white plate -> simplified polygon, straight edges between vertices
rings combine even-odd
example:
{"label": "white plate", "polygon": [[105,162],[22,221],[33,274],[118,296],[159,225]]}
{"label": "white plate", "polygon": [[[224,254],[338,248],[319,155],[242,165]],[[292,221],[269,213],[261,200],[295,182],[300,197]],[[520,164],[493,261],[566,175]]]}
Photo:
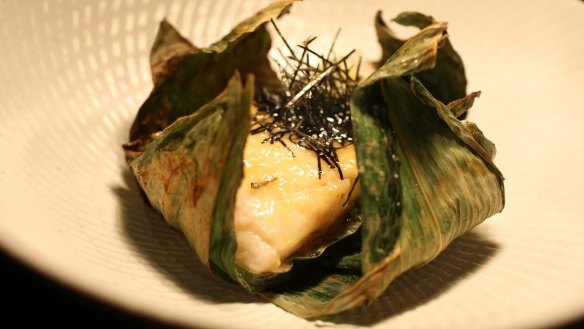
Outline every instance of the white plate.
{"label": "white plate", "polygon": [[[13,1],[0,3],[0,245],[15,256],[53,278],[123,308],[174,323],[207,327],[314,327],[315,323],[302,320],[245,293],[242,289],[213,277],[201,266],[184,240],[145,205],[130,172],[126,169],[120,145],[125,142],[130,122],[151,89],[147,55],[159,21],[165,16],[198,45],[205,46],[226,33],[234,23],[261,8],[267,1],[156,1],[152,0],[114,1]],[[584,180],[584,149],[581,130],[584,123],[584,4],[580,1],[394,1],[308,0],[298,3],[279,24],[290,40],[301,41],[308,35],[317,35],[327,45],[339,26],[343,28],[337,50],[357,48],[370,62],[380,55],[372,23],[375,12],[381,8],[388,20],[403,9],[418,10],[450,22],[449,33],[456,49],[463,55],[470,83],[469,90],[483,90],[470,116],[499,147],[496,162],[506,176],[507,205],[504,211],[461,238],[433,262],[398,279],[383,297],[369,309],[357,309],[342,319],[349,324],[399,328],[520,328],[552,325],[584,315],[584,210],[582,192]]]}

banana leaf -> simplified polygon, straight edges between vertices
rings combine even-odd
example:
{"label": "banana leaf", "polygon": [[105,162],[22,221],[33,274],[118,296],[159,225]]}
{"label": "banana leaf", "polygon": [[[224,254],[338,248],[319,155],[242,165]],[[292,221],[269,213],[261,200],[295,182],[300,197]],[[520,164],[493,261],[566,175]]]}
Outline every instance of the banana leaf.
{"label": "banana leaf", "polygon": [[272,4],[240,23],[222,39],[206,48],[198,49],[187,40],[171,25],[164,21],[160,25],[150,57],[153,78],[155,85],[151,93],[139,110],[130,130],[129,142],[124,145],[126,159],[128,163],[137,157],[152,140],[152,135],[162,130],[180,117],[191,114],[222,92],[233,75],[237,70],[244,78],[249,74],[253,74],[257,83],[271,90],[281,88],[280,81],[270,65],[267,55],[271,45],[271,37],[266,28],[266,23],[283,15],[294,1],[284,0]]}
{"label": "banana leaf", "polygon": [[189,116],[181,117],[159,134],[140,156],[130,163],[131,168],[153,207],[161,213],[167,223],[183,233],[203,263],[209,266],[212,224],[214,221],[227,222],[220,217],[233,215],[229,213],[223,213],[222,203],[234,203],[235,193],[242,175],[243,149],[249,129],[249,115],[253,93],[253,78],[249,79],[244,89],[239,75],[235,74],[228,84],[225,90],[214,99]]}
{"label": "banana leaf", "polygon": [[[449,107],[434,97],[413,74],[435,67],[438,47],[446,36],[447,23],[433,23],[411,38],[376,71],[359,86],[352,96],[351,107],[360,177],[361,194],[362,236],[361,242],[331,250],[320,270],[311,272],[311,278],[302,283],[299,278],[291,284],[290,291],[283,287],[264,296],[283,308],[302,317],[312,318],[343,311],[374,301],[399,274],[431,261],[454,239],[503,209],[504,203],[503,177],[492,161],[493,150],[485,150],[486,138],[457,119]],[[476,97],[475,93],[455,103],[466,111]],[[410,77],[408,83],[403,77]]]}
{"label": "banana leaf", "polygon": [[[242,269],[235,261],[236,243],[233,221],[236,193],[242,177],[243,148],[250,128],[249,113],[256,83],[250,73],[244,83],[235,69],[225,88],[209,101],[150,137],[152,141],[129,163],[139,183],[155,209],[161,212],[168,223],[183,232],[201,260],[216,274],[238,283],[291,313],[306,318],[315,318],[344,311],[360,305],[372,303],[402,273],[431,261],[454,239],[504,208],[503,177],[493,162],[494,146],[474,124],[460,121],[457,114],[468,110],[478,95],[474,92],[446,105],[432,94],[416,76],[437,66],[438,48],[446,42],[446,23],[434,22],[408,40],[376,71],[358,86],[351,98],[353,129],[360,179],[359,211],[362,222],[360,233],[346,237],[315,259],[295,261],[292,271],[285,276],[286,281],[275,287],[263,284],[264,278],[258,278]],[[229,47],[232,38],[228,37],[214,46],[216,57]],[[191,89],[205,88],[199,80]],[[171,78],[172,72],[168,78],[161,76],[160,85]],[[194,101],[183,93],[185,103]],[[446,79],[442,83],[451,84],[456,82]]]}
{"label": "banana leaf", "polygon": [[[420,73],[416,76],[432,94],[437,99],[446,104],[465,97],[467,83],[464,66],[461,57],[454,49],[449,39],[445,38],[440,45],[440,49],[438,50],[436,64],[434,68]],[[382,49],[382,56],[377,66],[381,66],[407,41],[398,38],[382,18],[382,12],[378,10],[375,20],[375,26],[378,39]],[[422,29],[437,22],[433,17],[417,12],[410,11],[401,13],[392,20],[401,25],[406,26],[411,26]],[[462,112],[456,116],[460,119],[465,118],[466,112]]]}
{"label": "banana leaf", "polygon": [[187,39],[180,34],[165,18],[161,22],[150,53],[150,63],[152,74],[152,78],[155,85],[156,85],[159,79],[167,76],[173,70],[175,65],[185,56],[189,54],[195,54],[201,51]]}

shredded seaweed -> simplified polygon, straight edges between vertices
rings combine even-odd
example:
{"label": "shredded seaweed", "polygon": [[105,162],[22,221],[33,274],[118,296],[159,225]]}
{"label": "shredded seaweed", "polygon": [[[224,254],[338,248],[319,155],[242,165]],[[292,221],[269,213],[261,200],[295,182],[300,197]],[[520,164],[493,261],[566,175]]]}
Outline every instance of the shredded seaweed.
{"label": "shredded seaweed", "polygon": [[[322,161],[331,168],[336,168],[342,180],[343,174],[338,162],[337,150],[353,143],[352,126],[350,108],[350,97],[358,82],[360,59],[352,75],[354,67],[348,64],[348,58],[355,52],[352,50],[338,60],[333,56],[333,49],[340,31],[336,35],[326,56],[311,49],[310,45],[317,37],[311,37],[298,46],[300,50],[298,55],[292,48],[272,19],[272,24],[291,54],[283,57],[287,64],[279,67],[284,88],[280,92],[271,92],[264,88],[259,88],[255,101],[258,109],[252,119],[251,135],[265,132],[269,135],[262,143],[280,143],[290,155],[295,156],[288,143],[292,143],[316,154],[319,179],[322,174]],[[311,63],[311,58],[317,59],[316,63]]]}

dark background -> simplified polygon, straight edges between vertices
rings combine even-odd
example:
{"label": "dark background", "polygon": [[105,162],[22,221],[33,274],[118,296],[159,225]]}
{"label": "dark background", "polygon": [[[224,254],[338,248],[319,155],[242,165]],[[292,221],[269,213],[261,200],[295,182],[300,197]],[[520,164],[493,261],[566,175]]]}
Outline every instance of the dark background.
{"label": "dark background", "polygon": [[4,252],[0,250],[0,299],[2,303],[2,310],[0,314],[0,327],[25,328],[104,328],[178,329],[182,327],[168,325],[121,310],[75,291],[42,275],[31,269]]}
{"label": "dark background", "polygon": [[[26,328],[38,328],[42,327],[55,328],[71,328],[75,327],[90,328],[105,328],[180,329],[181,327],[168,325],[154,320],[144,318],[116,308],[74,291],[34,271],[0,250],[0,271],[1,275],[0,296],[3,303],[1,315],[3,323],[9,323],[11,327]],[[584,328],[584,317],[582,319],[556,328],[561,329]]]}

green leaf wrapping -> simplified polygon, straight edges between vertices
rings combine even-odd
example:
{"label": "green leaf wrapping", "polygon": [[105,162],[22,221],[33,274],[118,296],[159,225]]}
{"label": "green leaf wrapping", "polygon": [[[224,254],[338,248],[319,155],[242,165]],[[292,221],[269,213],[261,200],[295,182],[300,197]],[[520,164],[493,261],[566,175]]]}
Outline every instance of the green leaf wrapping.
{"label": "green leaf wrapping", "polygon": [[160,78],[164,78],[173,70],[173,66],[184,56],[199,52],[200,50],[178,32],[175,27],[171,25],[168,21],[163,20],[160,24],[155,40],[150,53],[150,63],[153,81],[156,84]]}
{"label": "green leaf wrapping", "polygon": [[[466,96],[466,88],[467,84],[464,66],[461,58],[452,46],[448,39],[444,39],[441,43],[437,56],[436,64],[433,69],[419,73],[418,77],[423,84],[427,87],[435,98],[445,103],[448,103]],[[406,41],[398,38],[384,21],[381,15],[381,11],[378,11],[375,21],[375,25],[378,39],[382,48],[382,57],[379,62],[379,66],[383,65],[387,59],[391,57]],[[392,20],[403,26],[412,26],[422,29],[436,23],[435,18],[416,12],[403,12]],[[464,112],[457,118],[464,118]]]}
{"label": "green leaf wrapping", "polygon": [[[214,273],[221,275],[226,274],[227,277],[245,285],[246,281],[239,279],[239,269],[236,264],[234,255],[237,247],[234,229],[234,214],[236,194],[243,175],[243,151],[250,128],[250,110],[252,105],[254,92],[253,76],[250,76],[241,96],[239,107],[240,111],[231,117],[231,129],[227,132],[230,136],[232,143],[229,148],[229,144],[215,147],[227,149],[229,152],[226,157],[222,175],[212,217],[209,246],[209,260]],[[214,143],[222,143],[221,135]]]}
{"label": "green leaf wrapping", "polygon": [[189,47],[189,43],[169,24],[162,23],[151,53],[151,59],[153,75],[156,85],[147,99],[140,108],[130,130],[130,142],[124,146],[128,163],[141,153],[146,145],[151,141],[151,135],[163,129],[180,117],[191,114],[217,96],[225,87],[235,72],[239,71],[243,78],[252,73],[256,81],[264,87],[273,89],[280,88],[280,81],[271,68],[267,56],[271,46],[271,38],[264,24],[284,14],[294,0],[284,0],[272,4],[240,23],[222,39],[207,48],[199,49],[194,46]]}
{"label": "green leaf wrapping", "polygon": [[[154,208],[158,210],[169,224],[182,232],[193,247],[204,264],[209,265],[210,243],[216,248],[217,229],[212,224],[222,220],[222,216],[227,216],[231,221],[232,215],[222,205],[234,203],[234,193],[242,175],[242,160],[243,148],[249,129],[249,114],[253,92],[250,81],[244,90],[239,75],[235,75],[229,83],[225,91],[192,115],[180,118],[160,133],[130,165],[139,183]],[[221,250],[217,249],[211,252],[215,256]],[[220,248],[230,248],[228,245]]]}
{"label": "green leaf wrapping", "polygon": [[[362,190],[361,201],[365,207],[383,208],[393,205],[401,211],[400,220],[379,216],[371,218],[364,214],[362,261],[364,276],[348,293],[336,298],[349,301],[357,291],[363,301],[374,300],[396,276],[409,269],[423,264],[435,258],[453,239],[469,230],[490,216],[503,209],[503,179],[489,156],[475,140],[463,124],[453,116],[448,108],[429,93],[417,79],[413,78],[411,87],[400,78],[399,71],[408,72],[416,71],[435,61],[436,48],[442,40],[447,25],[443,23],[436,23],[426,28],[409,41],[354,93],[352,100],[357,156],[363,183],[368,175],[372,184],[383,169],[378,162],[369,161],[372,154],[394,160],[394,166],[385,170],[385,180],[380,180],[379,185],[361,185]],[[379,192],[393,184],[401,184],[401,198],[386,199]],[[387,140],[385,144],[370,143],[370,131],[375,128],[386,132]],[[385,238],[385,227],[391,228],[401,225],[396,242]],[[417,53],[421,56],[412,61],[411,50],[419,47],[427,49]],[[395,173],[395,165],[399,165],[399,173]]]}

